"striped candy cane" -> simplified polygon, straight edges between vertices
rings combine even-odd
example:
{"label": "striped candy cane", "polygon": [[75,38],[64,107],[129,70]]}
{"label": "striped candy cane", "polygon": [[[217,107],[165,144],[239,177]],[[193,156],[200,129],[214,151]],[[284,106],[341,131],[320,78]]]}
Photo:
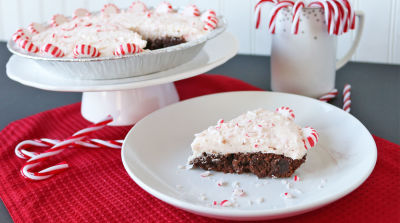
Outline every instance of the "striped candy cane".
{"label": "striped candy cane", "polygon": [[343,109],[344,111],[349,113],[351,109],[351,86],[350,84],[346,84],[344,87],[343,92]]}
{"label": "striped candy cane", "polygon": [[272,3],[276,4],[277,2],[277,0],[260,0],[255,6],[255,15],[257,15],[253,18],[255,18],[256,29],[258,29],[261,21],[261,6],[265,3]]}
{"label": "striped candy cane", "polygon": [[[21,142],[16,146],[15,150],[15,154],[20,158],[25,159],[29,159],[40,154],[40,153],[36,152],[32,152],[27,149],[37,148],[46,149],[50,148],[60,142],[60,140],[51,139],[45,138],[40,139],[26,140]],[[120,149],[124,140],[112,140],[90,139],[82,139],[84,140],[77,141],[69,146],[71,147],[80,146],[84,148],[105,148]]]}
{"label": "striped candy cane", "polygon": [[104,127],[113,120],[111,116],[107,116],[105,119],[75,133],[70,137],[64,140],[57,143],[46,151],[30,158],[26,163],[21,169],[21,174],[25,177],[32,180],[43,180],[49,178],[58,173],[68,168],[68,164],[66,162],[62,162],[50,167],[37,172],[31,171],[31,169],[35,167],[52,156],[54,156],[62,152],[66,148],[72,144],[83,139],[88,135],[103,128]]}
{"label": "striped candy cane", "polygon": [[332,10],[328,5],[326,1],[322,0],[317,0],[319,1],[314,1],[309,4],[309,7],[318,6],[322,8],[323,8],[325,16],[325,20],[327,24],[327,29],[329,34],[332,35],[334,32],[334,18],[332,15]]}
{"label": "striped candy cane", "polygon": [[280,2],[276,4],[276,6],[272,9],[269,24],[269,32],[272,34],[276,33],[275,32],[276,19],[279,12],[281,10],[284,8],[289,7],[294,5],[294,2],[292,1],[280,1]]}
{"label": "striped candy cane", "polygon": [[346,33],[348,31],[347,26],[348,28],[348,11],[346,6],[340,1],[336,0],[332,0],[333,3],[337,5],[340,15],[340,24],[338,32],[340,34]]}
{"label": "striped candy cane", "polygon": [[336,98],[337,94],[338,96],[338,90],[336,89],[334,89],[332,90],[326,94],[320,97],[319,100],[325,102],[327,102],[335,98]]}
{"label": "striped candy cane", "polygon": [[340,0],[346,7],[348,11],[348,25],[350,29],[355,29],[355,12],[352,6],[351,7],[351,3],[347,0]]}
{"label": "striped candy cane", "polygon": [[305,5],[303,1],[300,0],[296,2],[293,7],[293,12],[292,25],[291,30],[292,34],[298,34],[300,18],[301,12]]}

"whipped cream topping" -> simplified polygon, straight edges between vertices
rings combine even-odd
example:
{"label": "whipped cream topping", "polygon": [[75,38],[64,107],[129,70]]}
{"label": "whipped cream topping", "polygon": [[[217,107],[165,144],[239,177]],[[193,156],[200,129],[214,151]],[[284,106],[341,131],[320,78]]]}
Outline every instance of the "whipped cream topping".
{"label": "whipped cream topping", "polygon": [[204,21],[201,20],[201,16],[196,16],[186,15],[181,12],[176,11],[168,12],[158,12],[154,9],[146,10],[134,10],[130,9],[122,10],[118,13],[97,13],[87,16],[77,17],[59,25],[54,27],[49,25],[44,30],[39,33],[32,33],[31,42],[39,47],[49,43],[55,45],[63,51],[66,57],[73,57],[73,50],[76,45],[81,44],[90,45],[97,48],[101,52],[101,56],[112,56],[114,51],[120,44],[133,43],[144,49],[148,39],[154,39],[166,37],[182,37],[187,41],[194,40],[210,32],[204,29]]}
{"label": "whipped cream topping", "polygon": [[303,141],[303,133],[301,128],[292,120],[278,112],[273,112],[262,109],[259,109],[243,114],[232,120],[227,122],[220,120],[217,125],[211,127],[195,135],[195,138],[191,145],[193,154],[189,159],[189,161],[201,156],[203,152],[211,154],[250,153],[260,152],[265,153],[270,153],[282,155],[295,159],[301,159],[307,153]]}

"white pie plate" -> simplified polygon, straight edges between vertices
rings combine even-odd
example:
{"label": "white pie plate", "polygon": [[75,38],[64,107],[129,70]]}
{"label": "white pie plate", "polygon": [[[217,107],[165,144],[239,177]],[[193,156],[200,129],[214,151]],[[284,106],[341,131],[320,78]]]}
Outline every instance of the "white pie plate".
{"label": "white pie plate", "polygon": [[[352,192],[366,180],[375,166],[377,155],[376,145],[371,135],[361,122],[351,115],[336,107],[310,98],[289,94],[269,92],[232,92],[199,97],[168,106],[149,115],[137,123],[126,136],[122,151],[122,162],[129,175],[143,189],[159,199],[184,210],[204,216],[234,220],[264,220],[291,216],[310,211],[328,204]],[[273,110],[281,106],[289,106],[295,111],[297,123],[302,126],[312,126],[320,133],[320,140],[317,146],[308,152],[306,163],[301,166],[295,173],[301,180],[295,183],[293,178],[283,179],[259,179],[253,175],[245,174],[241,175],[212,172],[212,176],[206,177],[199,176],[205,171],[197,169],[179,169],[178,165],[185,165],[188,157],[191,153],[190,144],[194,137],[193,135],[214,124],[221,118],[228,120],[246,111],[258,108]],[[232,201],[233,182],[239,182],[242,189],[246,192],[246,196],[236,198],[237,207],[224,207],[212,205],[213,201],[220,201],[227,199]],[[280,195],[287,192],[296,197],[288,200]],[[226,186],[219,187],[216,182],[222,178]],[[265,200],[261,203],[256,202],[261,198]],[[287,184],[291,184],[292,188],[288,188]],[[201,199],[201,193],[206,200]]]}

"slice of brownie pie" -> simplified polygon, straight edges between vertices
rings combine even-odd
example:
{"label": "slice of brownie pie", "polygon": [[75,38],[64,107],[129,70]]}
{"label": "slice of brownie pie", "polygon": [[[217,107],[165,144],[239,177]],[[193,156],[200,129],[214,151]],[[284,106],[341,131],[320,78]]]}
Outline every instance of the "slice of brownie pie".
{"label": "slice of brownie pie", "polygon": [[305,162],[307,150],[315,146],[318,140],[318,134],[313,128],[309,127],[302,128],[294,122],[295,115],[291,109],[287,107],[280,107],[274,112],[262,109],[250,111],[237,117],[230,121],[219,120],[216,126],[212,126],[202,132],[195,135],[195,138],[191,145],[193,154],[189,158],[189,164],[207,170],[211,170],[220,171],[226,173],[245,173],[250,172],[260,177],[275,177],[279,178],[290,177],[300,165]]}

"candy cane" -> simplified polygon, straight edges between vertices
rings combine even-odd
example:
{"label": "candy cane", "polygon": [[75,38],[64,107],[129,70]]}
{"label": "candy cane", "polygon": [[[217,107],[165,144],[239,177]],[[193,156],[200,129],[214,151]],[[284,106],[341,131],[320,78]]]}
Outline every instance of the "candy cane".
{"label": "candy cane", "polygon": [[333,34],[338,35],[339,33],[339,28],[341,24],[340,17],[340,12],[337,5],[336,4],[333,0],[327,0],[328,7],[332,10],[333,10],[333,15],[334,21],[333,28],[334,26],[333,33]]}
{"label": "candy cane", "polygon": [[348,28],[348,10],[344,3],[343,3],[340,1],[336,0],[332,0],[338,7],[340,13],[340,17],[341,23],[339,27],[339,34],[342,34],[347,32]]}
{"label": "candy cane", "polygon": [[40,171],[36,172],[31,171],[31,169],[38,165],[42,162],[46,160],[50,157],[58,154],[62,152],[66,148],[72,144],[83,139],[88,135],[103,128],[104,127],[113,120],[111,116],[107,116],[105,119],[75,133],[70,137],[65,140],[59,142],[46,151],[35,156],[28,160],[25,165],[21,169],[21,174],[25,177],[32,180],[43,180],[48,178],[62,171],[67,168],[68,168],[68,164],[64,162],[57,164],[53,166]]}
{"label": "candy cane", "polygon": [[307,150],[313,147],[317,144],[319,137],[319,135],[316,130],[311,127],[306,127],[302,128],[303,137],[303,141],[305,149]]}
{"label": "candy cane", "polygon": [[276,17],[280,10],[287,7],[292,6],[294,5],[293,1],[280,1],[273,9],[271,12],[271,14],[269,24],[269,32],[273,34],[275,33]]}
{"label": "candy cane", "polygon": [[255,6],[255,15],[257,15],[253,18],[255,18],[256,29],[258,29],[260,24],[261,18],[261,6],[265,3],[272,3],[276,4],[277,2],[277,0],[260,0]]}
{"label": "candy cane", "polygon": [[348,25],[350,29],[355,29],[355,12],[352,6],[351,7],[351,3],[347,0],[341,0],[339,1],[343,2],[346,7],[348,11],[348,24],[350,25]]}
{"label": "candy cane", "polygon": [[[50,148],[60,142],[60,140],[51,139],[45,138],[40,139],[26,140],[21,142],[16,146],[15,150],[15,154],[20,158],[25,159],[29,159],[40,154],[40,153],[36,152],[32,152],[26,149],[37,148]],[[124,140],[112,140],[90,139],[83,139],[85,140],[77,141],[69,147],[73,147],[77,145],[86,148],[105,148],[120,149]]]}
{"label": "candy cane", "polygon": [[298,34],[299,26],[300,17],[302,9],[306,6],[305,5],[303,1],[300,0],[296,2],[293,7],[293,12],[292,25],[291,30],[292,34]]}
{"label": "candy cane", "polygon": [[343,109],[344,111],[349,113],[351,109],[351,85],[347,84],[344,86],[343,93]]}
{"label": "candy cane", "polygon": [[325,102],[327,102],[335,98],[336,98],[337,94],[338,96],[338,90],[336,89],[334,89],[332,90],[326,94],[320,97],[319,100]]}
{"label": "candy cane", "polygon": [[334,19],[332,15],[331,9],[328,5],[326,1],[320,0],[318,1],[314,1],[309,4],[309,7],[315,6],[319,6],[324,9],[325,19],[326,24],[327,22],[327,29],[329,34],[332,35],[334,30],[334,24],[333,26],[334,20]]}

